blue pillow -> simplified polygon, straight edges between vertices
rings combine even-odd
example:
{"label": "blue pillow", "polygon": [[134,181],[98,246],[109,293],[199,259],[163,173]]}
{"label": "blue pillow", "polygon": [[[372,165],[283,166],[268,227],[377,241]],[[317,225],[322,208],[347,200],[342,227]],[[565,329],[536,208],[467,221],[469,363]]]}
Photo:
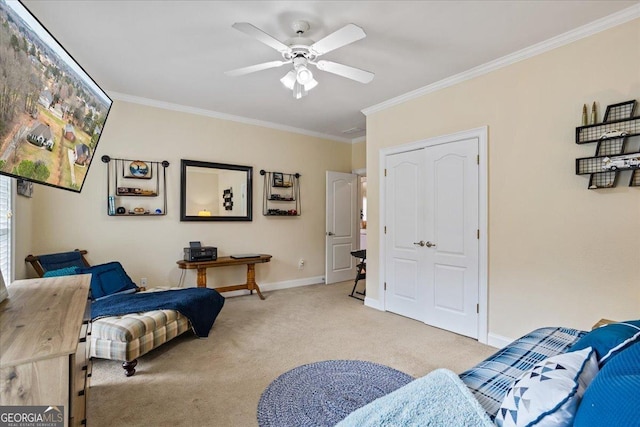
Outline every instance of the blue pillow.
{"label": "blue pillow", "polygon": [[640,408],[640,343],[635,343],[611,359],[603,368],[588,387],[578,408],[574,421],[574,427],[628,426],[636,426],[640,425],[638,408]]}
{"label": "blue pillow", "polygon": [[55,277],[71,275],[76,275],[79,268],[80,267],[74,266],[70,266],[72,267],[67,267],[54,270],[52,270],[44,272],[43,277]]}
{"label": "blue pillow", "polygon": [[77,274],[92,274],[91,283],[91,297],[93,300],[127,290],[136,290],[137,286],[126,273],[119,262],[112,262],[90,267],[80,268],[77,270]]}
{"label": "blue pillow", "polygon": [[575,343],[568,351],[574,351],[581,350],[588,347],[592,347],[596,352],[599,362],[600,367],[604,366],[607,361],[620,352],[631,345],[636,342],[640,342],[640,320],[632,320],[628,321],[610,324],[600,327],[589,332]]}

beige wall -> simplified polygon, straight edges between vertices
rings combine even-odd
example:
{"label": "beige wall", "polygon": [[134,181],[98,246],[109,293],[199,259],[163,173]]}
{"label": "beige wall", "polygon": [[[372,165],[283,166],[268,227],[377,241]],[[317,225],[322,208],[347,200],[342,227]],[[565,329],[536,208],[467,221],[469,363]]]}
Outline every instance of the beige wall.
{"label": "beige wall", "polygon": [[[135,282],[146,276],[151,287],[178,283],[181,271],[175,264],[190,241],[200,240],[203,245],[217,246],[221,256],[237,253],[259,252],[273,254],[273,262],[256,267],[258,282],[263,284],[317,280],[324,275],[325,170],[349,172],[351,168],[351,145],[267,128],[138,105],[125,102],[115,102],[84,187],[80,194],[35,185],[31,208],[31,236],[19,235],[18,241],[31,241],[27,252],[42,253],[80,248],[89,249],[89,260],[95,264],[118,259]],[[253,222],[179,222],[180,159],[200,160],[253,166]],[[106,165],[99,160],[105,154],[118,158],[138,158],[144,160],[167,160],[171,163],[167,170],[168,196],[168,215],[159,217],[107,217]],[[301,217],[269,218],[262,216],[263,177],[258,172],[262,170],[300,173],[302,212]],[[214,285],[244,282],[245,268],[237,267],[210,270],[209,283]],[[195,273],[191,269],[186,275],[186,285],[195,285]],[[16,254],[16,264],[20,265],[25,254],[23,249]],[[304,270],[297,269],[299,257],[306,260]]]}
{"label": "beige wall", "polygon": [[[623,173],[616,188],[604,190],[587,190],[588,176],[575,176],[574,163],[576,158],[594,156],[596,145],[575,145],[575,127],[580,125],[582,105],[598,101],[601,121],[606,105],[633,99],[640,101],[640,19],[631,22],[485,75],[367,116],[368,246],[377,249],[379,241],[379,149],[487,125],[489,135],[489,333],[513,339],[538,326],[560,325],[587,329],[601,317],[620,319],[638,318],[640,311],[640,188],[628,188],[629,172]],[[379,254],[373,249],[368,256],[367,298],[379,299]],[[640,136],[631,139],[628,149],[639,151]]]}
{"label": "beige wall", "polygon": [[354,143],[352,145],[352,170],[366,169],[366,141],[362,142]]}
{"label": "beige wall", "polygon": [[[16,195],[15,190],[15,182],[13,183],[14,205],[12,218],[14,231],[14,271],[13,273],[14,279],[22,279],[27,277],[27,267],[23,259],[28,255],[32,253],[33,225],[34,199]],[[34,185],[34,194],[36,193],[38,185]],[[8,282],[9,278],[5,278]]]}

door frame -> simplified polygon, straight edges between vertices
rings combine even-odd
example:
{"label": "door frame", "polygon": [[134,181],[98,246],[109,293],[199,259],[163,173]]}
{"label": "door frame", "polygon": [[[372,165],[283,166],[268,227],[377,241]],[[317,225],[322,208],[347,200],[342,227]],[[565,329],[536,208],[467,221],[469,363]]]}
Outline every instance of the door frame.
{"label": "door frame", "polygon": [[386,311],[385,293],[386,261],[385,255],[386,251],[386,242],[384,230],[386,219],[386,195],[385,176],[386,156],[466,139],[477,138],[478,142],[479,161],[478,190],[479,202],[478,207],[479,229],[480,237],[479,241],[478,298],[479,307],[478,320],[478,342],[488,344],[488,193],[488,126],[476,128],[454,133],[425,139],[406,144],[381,149],[379,153],[379,204],[378,211],[380,219],[379,228],[379,274],[378,293],[379,297],[378,306],[381,310]]}
{"label": "door frame", "polygon": [[[357,175],[357,204],[356,221],[359,234],[362,229],[361,219],[360,215],[363,209],[363,203],[362,184],[361,179],[367,177],[366,168],[360,168],[362,169],[352,170],[352,174]],[[363,249],[361,246],[361,235],[359,235],[357,239],[357,249]]]}

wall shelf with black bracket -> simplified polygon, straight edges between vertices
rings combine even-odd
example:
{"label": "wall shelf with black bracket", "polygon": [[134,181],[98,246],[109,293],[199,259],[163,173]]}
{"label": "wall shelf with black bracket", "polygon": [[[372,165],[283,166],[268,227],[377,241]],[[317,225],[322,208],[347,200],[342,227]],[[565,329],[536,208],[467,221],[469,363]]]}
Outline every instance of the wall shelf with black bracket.
{"label": "wall shelf with black bracket", "polygon": [[300,185],[299,180],[301,175],[298,173],[292,173],[272,172],[261,170],[260,173],[264,178],[263,197],[263,216],[270,216],[288,217],[301,215]]}
{"label": "wall shelf with black bracket", "polygon": [[576,144],[584,144],[597,142],[596,153],[595,157],[576,158],[575,166],[577,175],[590,175],[588,189],[612,188],[616,185],[619,173],[626,170],[632,171],[628,186],[640,186],[640,152],[625,153],[628,138],[640,135],[640,117],[633,117],[637,101],[633,100],[616,104],[612,104],[607,107],[603,123],[589,125],[576,128]]}
{"label": "wall shelf with black bracket", "polygon": [[169,165],[169,161],[152,161],[115,158],[105,155],[101,159],[107,166],[107,215],[112,216],[165,216],[167,211],[166,169]]}

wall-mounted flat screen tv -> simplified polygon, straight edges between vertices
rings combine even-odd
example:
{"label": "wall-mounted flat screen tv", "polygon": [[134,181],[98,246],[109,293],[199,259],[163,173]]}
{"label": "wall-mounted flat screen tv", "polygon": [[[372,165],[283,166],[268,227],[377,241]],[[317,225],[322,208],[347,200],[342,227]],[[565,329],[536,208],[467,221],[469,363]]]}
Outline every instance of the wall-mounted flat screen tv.
{"label": "wall-mounted flat screen tv", "polygon": [[0,0],[0,173],[34,182],[77,192],[81,191],[106,121],[112,102],[108,96],[27,9],[18,1]]}

